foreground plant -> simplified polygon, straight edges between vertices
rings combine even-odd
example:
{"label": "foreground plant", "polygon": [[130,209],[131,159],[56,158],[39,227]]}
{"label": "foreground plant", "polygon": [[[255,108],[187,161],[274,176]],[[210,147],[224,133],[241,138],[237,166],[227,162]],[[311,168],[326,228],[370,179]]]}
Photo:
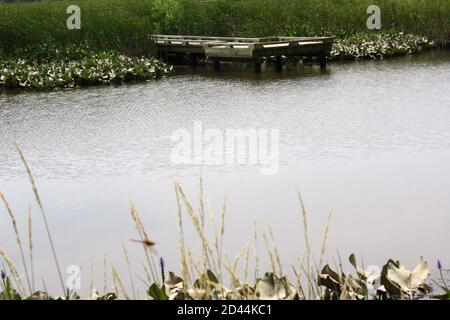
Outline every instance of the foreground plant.
{"label": "foreground plant", "polygon": [[437,267],[439,271],[440,279],[441,283],[436,283],[438,282],[434,281],[437,286],[443,291],[443,294],[437,295],[432,296],[432,298],[442,300],[450,300],[450,289],[447,284],[443,274],[443,266],[440,260],[438,260],[437,263]]}
{"label": "foreground plant", "polygon": [[[318,266],[316,265],[309,242],[306,210],[300,192],[298,196],[301,207],[301,215],[305,248],[298,267],[292,266],[295,277],[289,276],[284,272],[271,228],[262,233],[265,243],[272,270],[261,274],[260,269],[260,260],[257,248],[259,234],[255,221],[253,241],[246,244],[238,255],[231,262],[223,249],[223,237],[225,229],[226,198],[220,213],[220,223],[217,227],[215,213],[211,212],[211,225],[206,228],[206,213],[202,179],[200,180],[199,204],[197,209],[190,203],[186,194],[179,184],[175,182],[175,191],[177,202],[178,214],[180,260],[180,276],[173,272],[166,273],[166,262],[159,256],[159,271],[157,263],[156,242],[152,241],[137,210],[132,203],[130,210],[139,238],[131,241],[143,247],[146,262],[141,262],[146,276],[138,278],[145,284],[147,299],[160,300],[306,300],[311,299],[334,300],[382,300],[419,299],[427,296],[432,290],[426,282],[429,275],[428,263],[424,259],[410,272],[399,261],[389,260],[383,267],[380,275],[372,273],[357,264],[355,254],[350,255],[349,261],[355,271],[348,273],[344,272],[342,266],[333,268],[328,264],[322,265],[331,213],[328,216],[320,249],[321,255]],[[1,247],[0,255],[5,266],[0,272],[0,300],[53,300],[57,299],[76,300],[81,298],[77,292],[65,288],[61,279],[64,296],[53,296],[46,290],[25,289],[22,283],[23,274],[16,268]],[[108,300],[137,298],[133,279],[135,275],[131,270],[125,245],[123,244],[126,262],[129,270],[132,295],[128,295],[127,288],[112,262],[110,266],[113,284],[111,292],[106,284],[106,271],[108,267],[105,258],[105,284],[103,294],[98,293],[92,281],[90,300]],[[184,240],[185,214],[189,217],[201,242],[201,254],[196,256]],[[23,161],[30,179],[36,199],[44,212],[33,176],[21,151],[18,147],[19,154]],[[432,298],[448,299],[449,291],[442,275],[442,266],[439,262],[438,266],[444,284],[442,288],[446,294]],[[255,266],[253,280],[248,280],[250,258],[254,259]],[[15,227],[16,221],[5,197],[4,202]],[[23,272],[27,273],[27,264],[23,262]],[[240,264],[243,268],[243,272],[237,272]],[[59,271],[59,265],[55,255],[55,262]]]}
{"label": "foreground plant", "polygon": [[[323,293],[316,298],[324,300],[361,300],[374,299],[378,300],[419,299],[424,297],[432,290],[425,282],[429,272],[426,262],[422,260],[413,271],[408,271],[400,264],[391,260],[384,266],[381,276],[381,284],[370,294],[370,288],[375,284],[375,280],[367,272],[356,266],[354,255],[351,255],[349,259],[356,269],[356,274],[344,274],[335,271],[327,264],[318,275],[317,283],[319,290],[323,289]],[[305,300],[305,298],[297,288],[284,276],[279,276],[271,272],[267,272],[262,277],[257,279],[255,284],[251,286],[246,283],[239,282],[232,288],[227,288],[219,282],[216,276],[211,270],[207,270],[200,278],[196,279],[192,288],[187,288],[182,278],[171,272],[161,287],[154,283],[147,292],[150,297],[155,300],[203,300],[207,299],[220,300]]]}

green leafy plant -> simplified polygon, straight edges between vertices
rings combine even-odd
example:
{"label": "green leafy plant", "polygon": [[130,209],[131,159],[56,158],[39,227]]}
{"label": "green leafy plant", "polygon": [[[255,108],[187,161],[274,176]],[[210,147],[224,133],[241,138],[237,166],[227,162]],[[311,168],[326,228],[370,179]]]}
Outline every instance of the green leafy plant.
{"label": "green leafy plant", "polygon": [[442,283],[440,284],[435,281],[434,281],[437,286],[443,291],[443,294],[437,295],[433,295],[432,297],[433,299],[446,300],[450,300],[450,291],[449,287],[448,287],[445,279],[444,279],[442,262],[439,260],[437,262],[437,267],[439,271],[440,277],[440,279]]}
{"label": "green leafy plant", "polygon": [[3,66],[0,70],[0,89],[17,89],[49,90],[60,88],[70,88],[82,86],[118,84],[128,82],[146,81],[159,78],[171,71],[171,67],[153,58],[137,57],[129,57],[116,51],[98,52],[92,50],[86,45],[79,47],[71,46],[61,49],[59,47],[42,45],[35,50],[30,48],[16,51],[8,58],[3,57],[1,62]]}

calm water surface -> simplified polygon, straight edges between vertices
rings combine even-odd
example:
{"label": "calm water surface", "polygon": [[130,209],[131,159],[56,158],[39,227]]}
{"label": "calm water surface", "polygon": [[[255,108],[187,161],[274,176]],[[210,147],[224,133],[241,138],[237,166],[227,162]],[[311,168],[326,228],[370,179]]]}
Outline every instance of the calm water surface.
{"label": "calm water surface", "polygon": [[[59,92],[0,95],[0,189],[10,200],[25,238],[28,207],[33,212],[36,273],[45,278],[47,286],[56,287],[57,281],[40,217],[24,169],[11,142],[15,140],[22,146],[35,176],[54,236],[62,266],[79,265],[83,267],[82,282],[87,287],[90,255],[93,256],[97,286],[103,288],[103,260],[105,255],[125,275],[121,239],[128,246],[136,271],[140,273],[141,248],[128,240],[137,237],[129,213],[130,200],[135,203],[151,236],[157,243],[158,254],[165,257],[169,269],[178,270],[178,234],[173,179],[177,178],[197,206],[199,174],[203,175],[205,192],[212,211],[220,211],[224,196],[228,197],[225,244],[231,258],[252,238],[252,220],[256,216],[260,229],[271,224],[283,260],[288,270],[303,250],[302,230],[295,184],[301,189],[308,213],[311,240],[317,252],[328,210],[334,208],[327,246],[330,259],[338,252],[344,257],[353,252],[364,255],[365,264],[381,264],[391,257],[399,259],[412,268],[422,255],[432,263],[438,258],[450,264],[450,53],[435,53],[386,61],[332,64],[325,73],[313,67],[289,68],[279,75],[269,70],[258,75],[231,67],[218,74],[207,70],[178,70],[174,76],[155,82],[128,86],[97,88]],[[261,177],[258,166],[243,165],[203,166],[178,166],[169,161],[174,143],[170,138],[173,131],[182,128],[193,130],[194,121],[202,121],[205,129],[263,128],[280,130],[280,169],[277,175]],[[0,244],[16,262],[19,258],[6,212],[1,209]],[[199,246],[194,230],[187,229],[187,240],[194,248]]]}

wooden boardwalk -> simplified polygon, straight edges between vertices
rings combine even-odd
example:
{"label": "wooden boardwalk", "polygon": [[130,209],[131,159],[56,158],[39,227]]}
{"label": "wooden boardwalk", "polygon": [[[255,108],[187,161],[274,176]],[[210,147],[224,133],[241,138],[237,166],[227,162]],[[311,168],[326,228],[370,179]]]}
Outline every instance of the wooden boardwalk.
{"label": "wooden boardwalk", "polygon": [[325,68],[327,59],[331,51],[334,40],[334,37],[277,37],[255,38],[224,37],[188,36],[178,35],[151,35],[151,41],[155,44],[158,57],[163,59],[168,60],[169,56],[187,57],[191,64],[196,65],[199,58],[205,58],[209,61],[212,61],[216,70],[220,70],[220,61],[249,62],[253,62],[257,72],[261,71],[261,63],[266,59],[274,56],[277,66],[278,71],[282,69],[282,56],[311,57],[317,57],[320,64],[321,68]]}

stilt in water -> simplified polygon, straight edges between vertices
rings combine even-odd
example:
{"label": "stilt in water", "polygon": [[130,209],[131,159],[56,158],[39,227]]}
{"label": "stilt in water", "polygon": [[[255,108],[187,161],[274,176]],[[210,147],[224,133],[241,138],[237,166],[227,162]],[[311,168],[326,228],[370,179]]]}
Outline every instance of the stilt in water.
{"label": "stilt in water", "polygon": [[283,65],[282,56],[276,56],[276,70],[279,72],[281,72],[283,68]]}
{"label": "stilt in water", "polygon": [[213,67],[215,71],[220,71],[221,68],[220,64],[220,60],[216,59],[214,60],[213,61]]}
{"label": "stilt in water", "polygon": [[326,55],[321,55],[320,57],[319,55],[319,60],[321,70],[322,69],[326,69],[327,63],[327,59]]}
{"label": "stilt in water", "polygon": [[195,68],[196,67],[198,66],[198,56],[195,54],[191,54],[193,53],[189,54],[189,62],[191,66]]}
{"label": "stilt in water", "polygon": [[254,63],[254,69],[256,73],[260,73],[261,71],[261,61],[257,60],[255,60]]}

